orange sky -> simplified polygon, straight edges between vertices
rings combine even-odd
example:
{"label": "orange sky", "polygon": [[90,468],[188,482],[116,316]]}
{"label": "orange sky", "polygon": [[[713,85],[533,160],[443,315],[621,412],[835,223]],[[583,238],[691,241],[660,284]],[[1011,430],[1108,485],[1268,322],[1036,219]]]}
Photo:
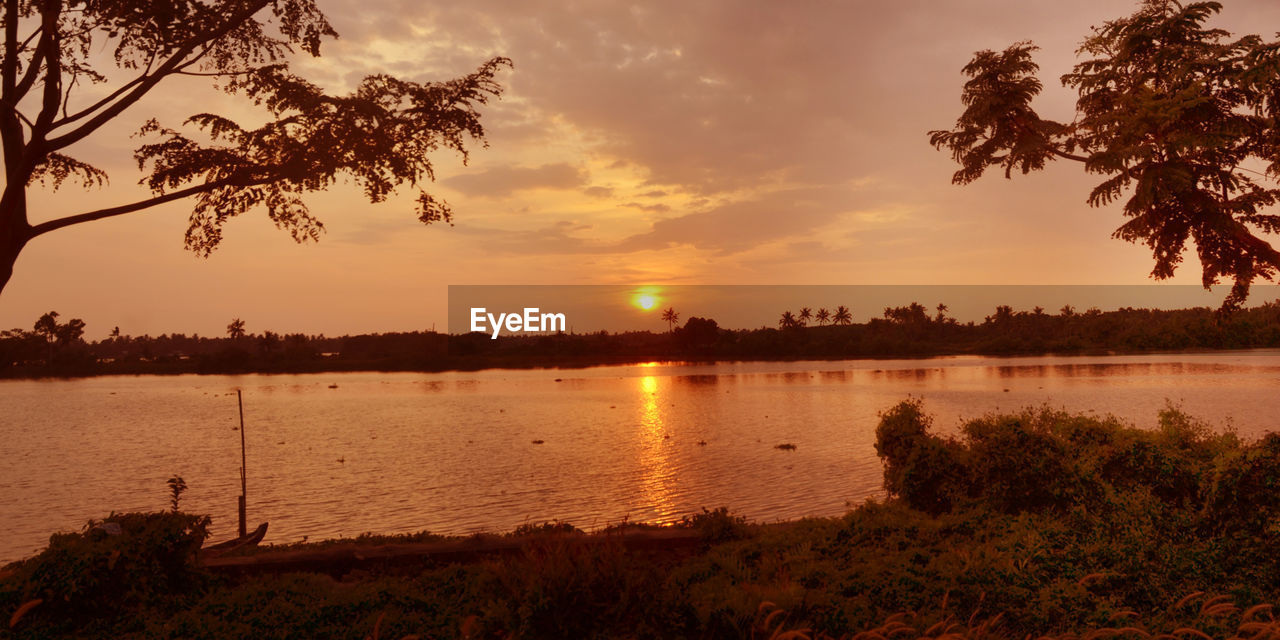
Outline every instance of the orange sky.
{"label": "orange sky", "polygon": [[[483,111],[490,148],[474,150],[469,167],[441,154],[433,193],[452,203],[457,226],[422,226],[413,215],[412,193],[371,206],[352,188],[310,196],[309,205],[329,229],[319,244],[297,246],[259,213],[229,222],[222,247],[205,261],[181,248],[189,205],[177,204],[54,232],[28,245],[0,302],[0,327],[28,327],[46,310],[84,319],[93,338],[118,325],[125,334],[176,332],[221,335],[232,317],[246,319],[248,329],[329,334],[445,328],[447,284],[1136,284],[1145,282],[1152,261],[1146,249],[1109,238],[1122,219],[1118,208],[1090,209],[1084,199],[1096,179],[1070,164],[1009,182],[993,174],[966,188],[951,186],[952,161],[927,144],[926,130],[950,127],[959,112],[960,68],[974,51],[1028,38],[1037,42],[1046,90],[1037,104],[1045,118],[1070,119],[1073,98],[1056,83],[1090,25],[1132,12],[1134,3],[1114,1],[830,1],[568,2],[319,0],[342,37],[323,46],[323,58],[297,60],[294,71],[333,90],[346,90],[367,73],[387,72],[417,80],[441,80],[469,71],[494,54],[510,56],[516,67],[499,76],[508,93]],[[172,127],[199,110],[259,118],[244,102],[183,78],[158,92],[72,152],[110,172],[110,188],[32,195],[34,221],[142,198],[131,154],[140,122],[155,115]],[[1230,0],[1215,25],[1243,34],[1280,26],[1280,4],[1267,0]],[[1175,282],[1198,283],[1199,268],[1191,255]]]}

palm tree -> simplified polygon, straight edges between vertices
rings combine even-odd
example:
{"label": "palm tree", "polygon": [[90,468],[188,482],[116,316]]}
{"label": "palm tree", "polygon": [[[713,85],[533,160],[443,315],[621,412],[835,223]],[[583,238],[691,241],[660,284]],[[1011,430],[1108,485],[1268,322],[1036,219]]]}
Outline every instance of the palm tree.
{"label": "palm tree", "polygon": [[233,340],[241,338],[245,336],[245,322],[239,318],[235,318],[227,327],[227,334]]}
{"label": "palm tree", "polygon": [[811,309],[808,307],[802,307],[798,318],[800,327],[806,326],[809,321],[813,317]]}
{"label": "palm tree", "polygon": [[790,310],[786,310],[782,315],[779,321],[780,328],[787,329],[794,328],[799,326],[799,322],[794,314]]}
{"label": "palm tree", "polygon": [[846,325],[851,324],[852,320],[850,311],[845,305],[839,305],[832,319],[834,324]]}
{"label": "palm tree", "polygon": [[937,306],[937,312],[936,321],[940,323],[944,321],[945,317],[945,312],[949,310],[949,307],[943,303],[939,303]]}
{"label": "palm tree", "polygon": [[673,307],[669,307],[661,313],[661,319],[669,323],[669,332],[673,332],[675,325],[679,318],[679,314],[675,311]]}
{"label": "palm tree", "polygon": [[831,314],[828,310],[824,308],[820,308],[815,316],[816,319],[820,325],[824,325],[831,319]]}

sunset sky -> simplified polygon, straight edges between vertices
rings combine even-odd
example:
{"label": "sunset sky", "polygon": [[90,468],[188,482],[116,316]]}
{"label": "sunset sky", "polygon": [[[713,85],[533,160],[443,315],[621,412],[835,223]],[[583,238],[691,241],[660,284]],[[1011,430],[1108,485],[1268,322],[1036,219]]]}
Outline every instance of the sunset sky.
{"label": "sunset sky", "polygon": [[[445,328],[448,284],[1142,284],[1153,264],[1148,249],[1109,238],[1122,219],[1118,206],[1091,210],[1084,199],[1097,179],[1066,163],[1009,182],[994,174],[964,188],[950,184],[954,163],[927,143],[927,130],[950,128],[960,110],[961,67],[975,51],[1033,39],[1046,88],[1036,106],[1045,117],[1070,120],[1074,96],[1056,81],[1075,62],[1074,51],[1091,26],[1132,12],[1137,3],[1112,0],[1022,1],[779,2],[734,0],[622,2],[318,0],[342,38],[324,44],[321,58],[298,57],[293,70],[333,91],[346,91],[367,74],[385,72],[415,80],[443,80],[471,71],[491,56],[508,55],[515,67],[498,76],[507,93],[482,110],[489,148],[474,147],[469,167],[447,154],[437,156],[437,183],[427,189],[452,204],[456,225],[423,225],[414,218],[411,189],[382,204],[369,205],[354,188],[340,187],[307,200],[328,231],[318,244],[297,245],[258,212],[229,222],[222,246],[206,261],[182,249],[189,202],[57,231],[28,245],[0,302],[0,327],[28,327],[49,309],[86,320],[91,339],[117,326],[126,334],[182,332],[221,336],[232,317],[243,318],[250,332],[353,333]],[[174,127],[193,112],[212,111],[250,120],[263,117],[242,99],[218,93],[197,78],[172,82],[71,152],[109,171],[112,184],[103,190],[32,194],[34,221],[139,199],[132,133],[150,116]],[[1229,0],[1214,26],[1271,37],[1280,26],[1280,4],[1270,0]],[[1199,265],[1190,255],[1174,282],[1198,283]]]}

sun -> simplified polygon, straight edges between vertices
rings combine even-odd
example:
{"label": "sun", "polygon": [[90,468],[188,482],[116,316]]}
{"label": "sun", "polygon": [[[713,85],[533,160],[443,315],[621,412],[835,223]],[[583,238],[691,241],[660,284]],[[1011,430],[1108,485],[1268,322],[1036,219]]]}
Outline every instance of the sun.
{"label": "sun", "polygon": [[642,311],[651,311],[658,308],[663,301],[662,296],[663,290],[660,286],[646,285],[632,289],[628,292],[629,296],[629,301],[632,306]]}

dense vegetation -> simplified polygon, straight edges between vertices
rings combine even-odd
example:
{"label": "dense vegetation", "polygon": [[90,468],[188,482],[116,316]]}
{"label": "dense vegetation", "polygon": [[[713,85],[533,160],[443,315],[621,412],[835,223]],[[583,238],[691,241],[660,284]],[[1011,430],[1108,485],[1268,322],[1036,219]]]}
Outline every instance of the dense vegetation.
{"label": "dense vegetation", "polygon": [[[837,315],[783,312],[778,329],[727,330],[710,318],[694,317],[664,333],[644,332],[500,336],[496,341],[481,333],[450,335],[428,331],[334,337],[246,332],[243,320],[232,321],[226,338],[191,335],[128,336],[115,329],[108,338],[93,342],[83,341],[85,323],[75,318],[61,324],[56,313],[45,314],[30,331],[17,328],[0,333],[0,376],[93,375],[98,374],[292,372],[372,370],[395,371],[431,371],[501,367],[571,366],[663,360],[739,360],[910,357],[963,353],[990,355],[1280,347],[1280,302],[1271,302],[1226,316],[1205,308],[1170,311],[1126,308],[1108,312],[1092,309],[1080,313],[1068,306],[1053,315],[1039,308],[1023,312],[1001,305],[981,322],[961,323],[945,314],[945,305],[932,314],[919,304],[885,309],[882,317],[854,324],[845,310]],[[809,326],[809,317],[817,317],[818,326]]]}
{"label": "dense vegetation", "polygon": [[1267,603],[1280,601],[1280,434],[1249,443],[1171,410],[1162,413],[1158,430],[1138,430],[1115,421],[1045,410],[984,417],[964,423],[956,439],[936,436],[920,404],[908,401],[883,413],[876,435],[891,499],[858,506],[845,517],[751,526],[721,510],[704,513],[686,523],[704,532],[703,550],[682,553],[630,552],[620,544],[575,545],[563,525],[530,528],[521,554],[405,571],[359,571],[339,578],[306,573],[235,579],[206,574],[190,553],[203,534],[204,520],[178,513],[112,516],[121,533],[109,536],[98,522],[79,534],[57,534],[43,554],[13,567],[0,585],[0,609],[6,617],[38,598],[1,637],[313,638],[492,637],[722,637],[994,638],[1273,638],[1280,630]]}

